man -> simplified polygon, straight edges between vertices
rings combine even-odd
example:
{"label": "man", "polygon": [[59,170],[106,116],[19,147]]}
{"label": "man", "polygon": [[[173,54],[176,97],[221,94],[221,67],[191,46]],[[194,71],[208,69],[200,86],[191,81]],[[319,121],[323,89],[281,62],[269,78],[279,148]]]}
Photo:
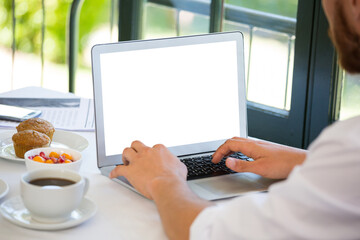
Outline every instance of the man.
{"label": "man", "polygon": [[[308,151],[271,143],[233,137],[226,142],[213,154],[213,162],[217,163],[223,157],[234,151],[240,151],[256,160],[249,162],[228,158],[225,164],[231,169],[241,172],[253,172],[269,178],[288,178],[270,187],[269,192],[249,195],[233,199],[224,204],[219,205],[200,199],[187,187],[186,180],[187,171],[185,166],[162,145],[155,145],[152,149],[139,141],[133,142],[131,146],[123,151],[123,160],[127,165],[117,167],[111,172],[110,177],[125,176],[138,191],[156,203],[165,230],[170,239],[247,239],[294,239],[298,238],[313,239],[360,239],[360,116],[342,122],[338,122],[327,128],[311,146]],[[338,52],[340,63],[344,69],[351,73],[360,73],[360,0],[323,0],[323,6],[330,25],[330,36]]]}

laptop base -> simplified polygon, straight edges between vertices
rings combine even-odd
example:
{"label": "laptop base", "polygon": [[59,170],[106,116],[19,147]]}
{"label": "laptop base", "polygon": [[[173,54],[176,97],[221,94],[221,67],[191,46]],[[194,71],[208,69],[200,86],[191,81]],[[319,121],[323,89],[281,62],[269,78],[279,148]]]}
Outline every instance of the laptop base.
{"label": "laptop base", "polygon": [[[250,173],[238,173],[232,174],[219,176],[210,178],[199,179],[187,181],[188,185],[193,192],[201,198],[207,200],[214,200],[225,199],[243,195],[258,192],[266,192],[270,185],[274,183],[279,182],[279,180],[270,179],[262,177],[256,174]],[[141,195],[124,177],[119,177],[113,180],[129,189]],[[100,168],[101,174],[108,177],[114,166]]]}

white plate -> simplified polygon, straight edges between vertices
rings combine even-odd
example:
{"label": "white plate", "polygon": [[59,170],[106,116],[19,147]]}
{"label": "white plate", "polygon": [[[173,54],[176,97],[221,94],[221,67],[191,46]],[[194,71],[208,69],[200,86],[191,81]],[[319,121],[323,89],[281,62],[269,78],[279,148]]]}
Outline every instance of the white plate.
{"label": "white plate", "polygon": [[4,197],[8,192],[9,191],[9,187],[7,183],[0,179],[0,199]]}
{"label": "white plate", "polygon": [[57,230],[69,228],[76,226],[82,223],[92,217],[96,212],[96,207],[95,203],[90,200],[85,198],[77,209],[72,212],[70,219],[64,222],[60,223],[44,223],[38,222],[32,219],[30,214],[23,204],[21,197],[17,196],[8,200],[1,204],[0,208],[0,212],[4,218],[13,223],[19,226],[31,229],[42,230]]}
{"label": "white plate", "polygon": [[[72,132],[59,130],[56,130],[53,136],[52,142],[50,146],[52,147],[65,148],[69,148],[74,149],[78,151],[82,151],[88,147],[88,141],[82,136]],[[15,161],[19,161],[24,162],[24,158],[19,158],[15,155],[14,146],[13,148],[12,136],[16,133],[15,129],[10,131],[6,131],[0,132],[0,158],[2,158]]]}

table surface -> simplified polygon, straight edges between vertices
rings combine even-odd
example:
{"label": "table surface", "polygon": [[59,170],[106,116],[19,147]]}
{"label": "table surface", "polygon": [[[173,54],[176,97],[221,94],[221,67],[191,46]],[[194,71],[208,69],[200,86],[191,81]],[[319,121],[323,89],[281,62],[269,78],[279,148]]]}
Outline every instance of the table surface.
{"label": "table surface", "polygon": [[[67,229],[52,231],[43,231],[24,228],[16,225],[8,221],[0,214],[0,240],[45,239],[64,239],[68,240],[77,239],[104,239],[108,240],[115,239],[119,240],[124,239],[139,239],[156,240],[167,239],[155,204],[151,201],[116,182],[101,174],[97,166],[97,161],[95,137],[95,132],[75,132],[88,140],[89,146],[82,153],[83,162],[79,173],[89,178],[90,184],[86,197],[94,202],[97,207],[97,211],[95,215],[80,225]],[[0,157],[0,179],[4,181],[8,184],[10,189],[7,195],[0,199],[0,204],[9,199],[15,197],[20,196],[20,176],[26,172],[25,162],[21,162],[4,159]],[[0,94],[0,97],[31,97],[35,95],[39,98],[72,98],[77,96],[70,93],[61,93],[37,87],[29,87]],[[5,131],[14,130],[15,128],[0,128],[0,137]],[[218,204],[228,201],[226,200],[217,201]]]}
{"label": "table surface", "polygon": [[[146,239],[163,239],[167,239],[163,230],[158,212],[154,203],[147,199],[100,174],[100,172],[97,167],[96,159],[95,136],[95,132],[76,132],[89,140],[89,146],[82,152],[83,160],[83,165],[81,166],[80,173],[89,178],[90,182],[89,190],[86,197],[93,201],[97,206],[97,211],[95,216],[78,226],[69,229],[54,231],[41,231],[28,229],[20,227],[8,221],[1,216],[0,219],[0,239],[14,239],[18,240],[23,239],[91,239]],[[4,180],[9,185],[10,189],[8,194],[0,200],[0,204],[13,197],[20,195],[20,176],[26,172],[25,163],[0,158],[0,179]],[[0,134],[5,131],[10,129],[0,129]]]}
{"label": "table surface", "polygon": [[[97,211],[95,216],[78,226],[64,230],[50,231],[43,231],[27,229],[16,225],[6,220],[4,217],[0,216],[0,239],[8,240],[37,239],[77,239],[140,239],[152,239],[156,240],[167,239],[161,224],[160,217],[153,202],[126,188],[105,176],[101,175],[97,167],[96,155],[95,132],[75,132],[86,138],[90,145],[82,152],[83,162],[79,173],[89,178],[90,184],[86,197],[94,202],[97,206]],[[26,172],[25,163],[8,160],[0,158],[0,178],[8,184],[10,189],[7,195],[0,200],[0,204],[9,199],[20,195],[20,176]],[[35,91],[37,97],[51,98],[52,97],[76,97],[72,94],[66,93],[60,93],[36,87],[29,87],[5,93],[0,94],[0,97],[32,97]],[[0,128],[0,135],[9,129]]]}

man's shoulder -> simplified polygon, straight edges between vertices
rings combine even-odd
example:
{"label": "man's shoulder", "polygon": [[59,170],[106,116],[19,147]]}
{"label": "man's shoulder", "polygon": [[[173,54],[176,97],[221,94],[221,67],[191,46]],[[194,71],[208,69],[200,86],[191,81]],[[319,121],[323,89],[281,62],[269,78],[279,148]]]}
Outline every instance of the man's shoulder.
{"label": "man's shoulder", "polygon": [[320,147],[324,147],[333,150],[340,149],[344,150],[349,149],[358,149],[360,153],[360,115],[355,117],[341,121],[337,121],[330,126],[323,130],[319,137],[318,137],[310,147],[309,150],[313,150]]}
{"label": "man's shoulder", "polygon": [[322,134],[320,135],[324,135],[327,137],[333,137],[349,139],[350,138],[355,137],[357,138],[353,140],[358,140],[360,143],[359,133],[360,135],[360,116],[358,116],[345,120],[336,122],[324,130]]}

